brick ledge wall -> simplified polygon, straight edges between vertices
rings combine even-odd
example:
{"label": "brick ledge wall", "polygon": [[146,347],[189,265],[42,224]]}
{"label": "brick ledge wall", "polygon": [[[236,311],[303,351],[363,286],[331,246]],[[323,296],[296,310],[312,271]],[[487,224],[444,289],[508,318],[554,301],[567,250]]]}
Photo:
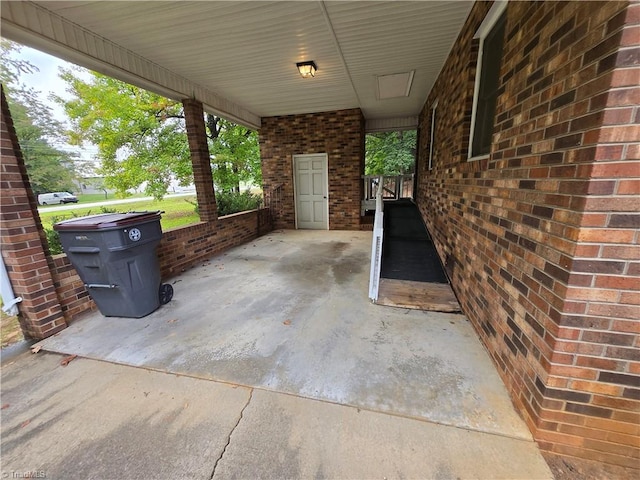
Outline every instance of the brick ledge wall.
{"label": "brick ledge wall", "polygon": [[[272,228],[269,209],[263,208],[221,217],[215,222],[202,222],[165,231],[157,250],[163,280],[176,276],[200,262],[235,246],[241,245],[269,232]],[[84,312],[95,310],[96,306],[66,254],[52,256],[52,275],[56,291],[64,315],[68,323]]]}

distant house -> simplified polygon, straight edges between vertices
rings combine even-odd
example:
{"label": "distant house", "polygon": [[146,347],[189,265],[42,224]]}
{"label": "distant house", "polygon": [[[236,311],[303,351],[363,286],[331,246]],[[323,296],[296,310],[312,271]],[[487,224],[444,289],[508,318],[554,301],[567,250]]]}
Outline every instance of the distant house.
{"label": "distant house", "polygon": [[114,193],[114,190],[110,189],[106,189],[104,186],[104,177],[98,176],[93,176],[89,177],[83,177],[79,179],[74,179],[74,185],[76,189],[74,193],[81,194],[97,194]]}

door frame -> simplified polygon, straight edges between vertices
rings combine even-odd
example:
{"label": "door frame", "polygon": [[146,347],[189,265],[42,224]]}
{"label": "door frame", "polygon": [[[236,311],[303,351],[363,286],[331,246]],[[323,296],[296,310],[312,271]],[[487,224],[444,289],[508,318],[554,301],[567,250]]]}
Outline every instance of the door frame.
{"label": "door frame", "polygon": [[329,230],[330,225],[329,218],[329,184],[328,161],[328,153],[315,153],[313,154],[296,154],[292,155],[292,165],[294,196],[295,229],[298,229],[298,207],[297,190],[296,159],[299,157],[320,157],[324,160],[325,166],[325,190],[326,194],[325,198],[326,224],[326,230]]}

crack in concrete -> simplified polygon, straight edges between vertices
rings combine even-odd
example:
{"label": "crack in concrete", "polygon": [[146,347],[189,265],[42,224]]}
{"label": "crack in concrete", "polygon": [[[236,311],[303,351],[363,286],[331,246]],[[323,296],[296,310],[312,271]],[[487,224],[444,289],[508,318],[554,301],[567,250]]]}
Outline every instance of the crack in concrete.
{"label": "crack in concrete", "polygon": [[217,458],[213,467],[212,473],[209,480],[213,480],[216,472],[217,467],[224,455],[231,442],[231,437],[243,418],[244,412],[247,407],[252,399],[253,389],[250,389],[249,393],[249,397],[246,403],[243,407],[240,413],[238,420],[230,432],[228,436],[227,441],[219,457]]}

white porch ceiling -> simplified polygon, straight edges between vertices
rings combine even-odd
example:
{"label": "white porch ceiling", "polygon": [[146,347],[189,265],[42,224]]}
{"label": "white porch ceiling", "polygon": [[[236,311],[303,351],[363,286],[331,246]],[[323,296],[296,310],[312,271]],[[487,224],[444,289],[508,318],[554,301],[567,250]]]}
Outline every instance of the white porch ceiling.
{"label": "white porch ceiling", "polygon": [[[368,123],[378,129],[414,125],[429,92],[472,6],[473,1],[155,1],[151,2],[91,1],[3,1],[1,10],[2,36],[176,99],[194,97],[205,103],[205,109],[253,127],[260,127],[260,117],[317,112],[360,107]],[[376,77],[415,71],[410,96],[378,100],[376,92]],[[314,79],[300,78],[295,63],[313,59],[319,68]]]}

